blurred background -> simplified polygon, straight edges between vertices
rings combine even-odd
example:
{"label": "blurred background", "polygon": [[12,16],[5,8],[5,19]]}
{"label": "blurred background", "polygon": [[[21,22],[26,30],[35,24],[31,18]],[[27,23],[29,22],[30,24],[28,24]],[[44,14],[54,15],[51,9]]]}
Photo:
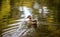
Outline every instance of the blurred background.
{"label": "blurred background", "polygon": [[[28,15],[32,15],[33,17],[38,19],[39,25],[38,29],[39,27],[39,31],[37,28],[38,31],[36,35],[36,37],[60,37],[60,0],[0,0],[0,37],[3,37],[1,36],[7,34],[7,31],[13,30],[13,31],[11,31],[12,33],[14,30],[14,28],[15,30],[18,26],[18,24],[14,24],[19,22],[20,21],[16,21],[16,20],[24,18],[28,16]],[[10,25],[13,24],[15,25]],[[7,29],[7,30],[6,31],[6,29]],[[38,34],[38,35],[37,36],[37,34]]]}

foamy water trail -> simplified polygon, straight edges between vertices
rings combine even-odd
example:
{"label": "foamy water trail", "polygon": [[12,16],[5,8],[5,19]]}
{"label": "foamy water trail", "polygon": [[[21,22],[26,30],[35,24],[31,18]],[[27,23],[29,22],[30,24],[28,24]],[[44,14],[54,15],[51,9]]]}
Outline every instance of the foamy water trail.
{"label": "foamy water trail", "polygon": [[20,9],[18,10],[23,11],[24,15],[23,13],[25,19],[28,15],[32,15],[33,10],[32,9],[25,6],[23,6],[18,8]]}
{"label": "foamy water trail", "polygon": [[17,23],[18,27],[15,31],[17,32],[11,33],[13,32],[8,32],[10,33],[7,32],[8,33],[3,36],[4,37],[19,37],[23,35],[21,34],[26,35],[27,32],[31,30],[30,29],[26,29],[26,27],[25,22],[29,19],[26,19],[28,15],[32,15],[32,11],[34,11],[32,9],[25,6],[21,6],[20,5],[19,10],[24,12],[23,13],[21,16],[23,15],[24,18],[18,20],[16,20],[21,22],[18,22],[18,25]]}
{"label": "foamy water trail", "polygon": [[[24,14],[23,15],[24,18],[20,19],[21,22],[18,29],[17,29],[17,34],[16,35],[19,37],[19,36],[22,36],[22,34],[24,34],[25,35],[27,33],[27,31],[29,31],[28,29],[26,29],[26,25],[25,25],[26,20],[28,20],[28,19],[24,19],[27,18],[27,16],[32,15],[32,9],[25,6],[23,6],[19,8],[20,11],[23,11]],[[25,34],[24,34],[25,33]],[[18,35],[17,35],[18,34]]]}

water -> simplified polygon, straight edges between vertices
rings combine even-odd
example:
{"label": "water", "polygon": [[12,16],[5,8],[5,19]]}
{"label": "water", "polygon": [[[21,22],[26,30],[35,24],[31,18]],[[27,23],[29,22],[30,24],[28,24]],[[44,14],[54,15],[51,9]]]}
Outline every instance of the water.
{"label": "water", "polygon": [[22,17],[26,18],[28,15],[32,15],[33,10],[31,9],[33,8],[29,8],[25,6],[19,7],[19,10],[22,11],[23,11],[24,15],[23,13],[24,16]]}
{"label": "water", "polygon": [[[32,16],[32,9],[30,8],[25,7],[27,6],[23,6],[19,8],[19,10],[23,11],[24,15],[23,13],[24,16],[22,17],[25,17],[19,20],[21,21],[18,29],[17,30],[17,31],[16,35],[18,36],[15,37],[19,36],[17,37],[21,37],[25,35],[30,31],[32,30],[30,29],[28,29],[26,23],[29,19],[26,17],[30,15]],[[21,10],[21,9],[22,9],[23,10]],[[17,34],[18,34],[19,35],[17,35]]]}
{"label": "water", "polygon": [[[23,18],[22,18],[18,20],[15,20],[20,22],[17,23],[18,27],[15,31],[16,32],[12,32],[12,31],[8,33],[7,31],[7,34],[3,35],[3,37],[21,37],[25,35],[30,31],[34,29],[32,28],[28,29],[26,23],[29,19],[26,17],[29,15],[33,16],[32,15],[32,9],[30,8],[25,7],[27,6],[23,6],[18,8],[20,9],[18,10],[23,11],[24,15],[23,13],[21,16],[23,15]],[[15,24],[16,24],[16,23],[15,22]]]}

